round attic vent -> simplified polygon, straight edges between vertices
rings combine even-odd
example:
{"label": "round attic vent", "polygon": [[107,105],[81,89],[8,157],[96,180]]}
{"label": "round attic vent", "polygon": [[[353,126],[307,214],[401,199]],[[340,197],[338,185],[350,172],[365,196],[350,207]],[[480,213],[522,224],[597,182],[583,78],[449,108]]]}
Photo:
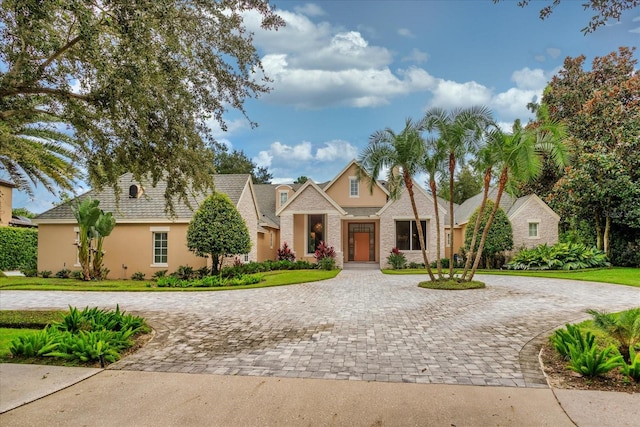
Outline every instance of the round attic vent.
{"label": "round attic vent", "polygon": [[135,185],[131,185],[129,189],[129,198],[139,198],[141,195],[143,191],[142,187],[138,185],[134,184]]}

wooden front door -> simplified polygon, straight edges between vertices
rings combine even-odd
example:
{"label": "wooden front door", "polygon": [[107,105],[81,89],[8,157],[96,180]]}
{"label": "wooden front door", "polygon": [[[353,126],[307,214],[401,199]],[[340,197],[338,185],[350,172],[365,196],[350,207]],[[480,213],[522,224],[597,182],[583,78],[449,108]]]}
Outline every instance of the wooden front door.
{"label": "wooden front door", "polygon": [[370,261],[369,257],[370,251],[370,241],[368,232],[354,232],[353,236],[354,238],[354,261]]}

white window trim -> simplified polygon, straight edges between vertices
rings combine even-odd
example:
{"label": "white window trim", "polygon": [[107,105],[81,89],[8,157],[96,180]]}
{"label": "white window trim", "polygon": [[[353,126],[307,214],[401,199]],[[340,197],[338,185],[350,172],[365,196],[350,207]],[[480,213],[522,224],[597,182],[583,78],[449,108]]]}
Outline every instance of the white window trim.
{"label": "white window trim", "polygon": [[79,231],[80,231],[79,227],[74,227],[73,229],[76,234],[76,237],[74,243],[76,247],[76,261],[73,266],[76,267],[81,267],[81,265],[79,259]]}
{"label": "white window trim", "polygon": [[[155,262],[155,233],[167,233],[167,243],[168,241],[168,234],[170,230],[170,226],[152,226],[149,228],[152,233],[152,258]],[[150,264],[150,268],[168,268],[168,263],[157,263],[153,262]],[[167,252],[168,250],[168,243],[167,245]],[[167,254],[167,261],[168,259],[168,252]]]}
{"label": "white window trim", "polygon": [[[527,228],[527,235],[528,239],[532,239],[533,240],[537,239],[541,239],[540,233],[540,229],[541,221],[538,219],[529,219],[531,220],[527,220],[528,227]],[[536,230],[537,234],[538,235],[532,236],[530,234],[530,225],[532,224],[537,224]]]}
{"label": "white window trim", "polygon": [[[349,179],[349,197],[352,198],[359,198],[359,192],[360,184],[359,179],[355,176],[350,176]],[[352,186],[353,182],[356,182],[356,186],[357,194],[353,194],[352,191]]]}
{"label": "white window trim", "polygon": [[[288,200],[288,193],[290,193],[286,190],[279,190],[278,195],[278,202],[281,208]],[[286,199],[283,203],[282,199],[282,196],[283,194],[286,195]]]}
{"label": "white window trim", "polygon": [[451,247],[452,239],[452,235],[451,231],[447,231],[445,235],[445,243],[446,247]]}
{"label": "white window trim", "polygon": [[269,233],[269,245],[270,249],[273,249],[273,244],[274,238],[273,233],[274,235],[273,231],[270,230]]}

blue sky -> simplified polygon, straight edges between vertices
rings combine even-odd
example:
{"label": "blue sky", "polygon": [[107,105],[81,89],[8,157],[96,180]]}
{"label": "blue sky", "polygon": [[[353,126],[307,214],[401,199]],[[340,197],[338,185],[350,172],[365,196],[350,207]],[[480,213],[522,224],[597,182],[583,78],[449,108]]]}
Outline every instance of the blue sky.
{"label": "blue sky", "polygon": [[[518,118],[525,122],[531,117],[525,105],[541,94],[547,82],[561,67],[565,57],[584,54],[589,65],[594,57],[605,55],[621,46],[640,46],[640,8],[625,12],[620,22],[612,23],[586,36],[580,31],[589,21],[591,13],[582,11],[581,1],[564,0],[545,22],[538,18],[539,8],[550,2],[534,2],[524,9],[509,0],[494,4],[491,0],[459,1],[324,1],[310,2],[279,0],[272,2],[288,24],[276,32],[262,32],[257,16],[248,14],[245,22],[252,31],[267,75],[273,79],[271,93],[246,101],[247,114],[260,125],[253,130],[242,115],[232,111],[227,114],[228,132],[211,123],[217,139],[236,149],[241,149],[260,166],[265,166],[272,172],[275,182],[290,182],[303,174],[319,182],[329,180],[360,152],[374,131],[388,127],[400,131],[407,117],[418,118],[430,107],[450,108],[484,104],[492,110],[496,119],[506,127]],[[58,198],[37,187],[34,200],[14,190],[14,207],[25,207],[37,213],[49,209]]]}

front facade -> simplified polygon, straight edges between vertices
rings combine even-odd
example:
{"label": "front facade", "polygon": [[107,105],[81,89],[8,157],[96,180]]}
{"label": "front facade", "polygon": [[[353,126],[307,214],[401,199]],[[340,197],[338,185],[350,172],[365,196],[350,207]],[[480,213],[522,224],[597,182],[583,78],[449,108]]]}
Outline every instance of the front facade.
{"label": "front facade", "polygon": [[[280,219],[280,247],[286,242],[296,254],[297,258],[312,261],[316,246],[322,241],[335,248],[337,265],[342,267],[347,263],[365,262],[378,264],[382,268],[387,267],[387,256],[395,246],[405,254],[409,262],[423,263],[413,211],[405,189],[397,200],[390,200],[388,192],[381,182],[375,181],[370,187],[367,179],[359,179],[357,163],[353,160],[331,182],[319,185],[309,181],[298,188],[280,186],[278,199],[279,207],[276,213]],[[424,231],[428,258],[434,260],[437,254],[436,245],[438,231],[436,226],[432,197],[415,184],[415,197]],[[444,241],[441,234],[441,256],[444,256]],[[445,211],[441,208],[440,216],[444,217]]]}
{"label": "front facade", "polygon": [[[351,161],[331,182],[318,184],[310,180],[303,184],[252,184],[250,175],[215,175],[215,190],[228,195],[244,219],[250,234],[252,244],[250,253],[231,256],[226,262],[250,262],[276,259],[278,249],[286,243],[299,259],[314,262],[315,249],[323,241],[335,250],[337,267],[343,267],[349,263],[369,263],[388,268],[387,258],[393,248],[398,248],[406,257],[408,262],[423,263],[416,222],[407,189],[403,189],[396,201],[390,198],[384,182],[361,178],[356,161]],[[114,213],[118,222],[111,235],[105,239],[105,265],[110,271],[110,278],[127,278],[136,272],[142,272],[148,278],[160,270],[174,271],[180,266],[190,266],[196,269],[207,265],[207,259],[196,256],[186,248],[186,236],[189,222],[204,196],[193,198],[190,208],[186,203],[177,203],[174,217],[166,216],[163,183],[154,188],[133,181],[131,174],[124,174],[118,183],[123,190],[118,204],[112,189],[87,194],[100,202],[100,208]],[[480,203],[481,194],[456,207],[453,231],[449,225],[448,203],[439,199],[438,207],[441,224],[438,228],[432,197],[414,182],[414,197],[420,220],[429,261],[448,257],[448,249],[452,244],[458,253],[464,242],[464,234],[470,216]],[[80,268],[77,256],[77,226],[71,210],[71,203],[67,203],[42,214],[34,220],[39,226],[38,269],[56,272],[64,268],[72,270]],[[514,200],[506,193],[500,203],[513,225],[515,249],[546,243],[557,243],[559,216],[534,194]],[[490,198],[495,199],[495,190],[491,191]]]}
{"label": "front facade", "polygon": [[[113,189],[107,189],[101,192],[91,191],[85,195],[101,201],[99,207],[106,212],[112,212],[116,218],[116,226],[104,242],[104,265],[110,272],[108,278],[129,278],[133,273],[142,272],[148,279],[161,269],[172,273],[180,266],[189,266],[197,269],[207,265],[207,258],[199,257],[187,249],[186,240],[187,230],[194,211],[204,199],[204,195],[191,199],[190,206],[182,202],[176,202],[174,218],[164,212],[164,194],[165,186],[162,182],[155,188],[134,181],[131,174],[124,174],[118,182],[123,191],[117,204]],[[34,220],[39,226],[38,257],[38,271],[48,270],[54,273],[62,269],[79,270],[80,266],[77,253],[78,228],[69,203],[54,208],[40,215]],[[227,194],[244,219],[251,237],[251,251],[246,254],[238,254],[226,262],[234,262],[237,257],[241,262],[260,261],[273,258],[269,248],[269,241],[274,242],[278,237],[277,224],[262,221],[250,175],[216,175],[215,180],[215,190]]]}

